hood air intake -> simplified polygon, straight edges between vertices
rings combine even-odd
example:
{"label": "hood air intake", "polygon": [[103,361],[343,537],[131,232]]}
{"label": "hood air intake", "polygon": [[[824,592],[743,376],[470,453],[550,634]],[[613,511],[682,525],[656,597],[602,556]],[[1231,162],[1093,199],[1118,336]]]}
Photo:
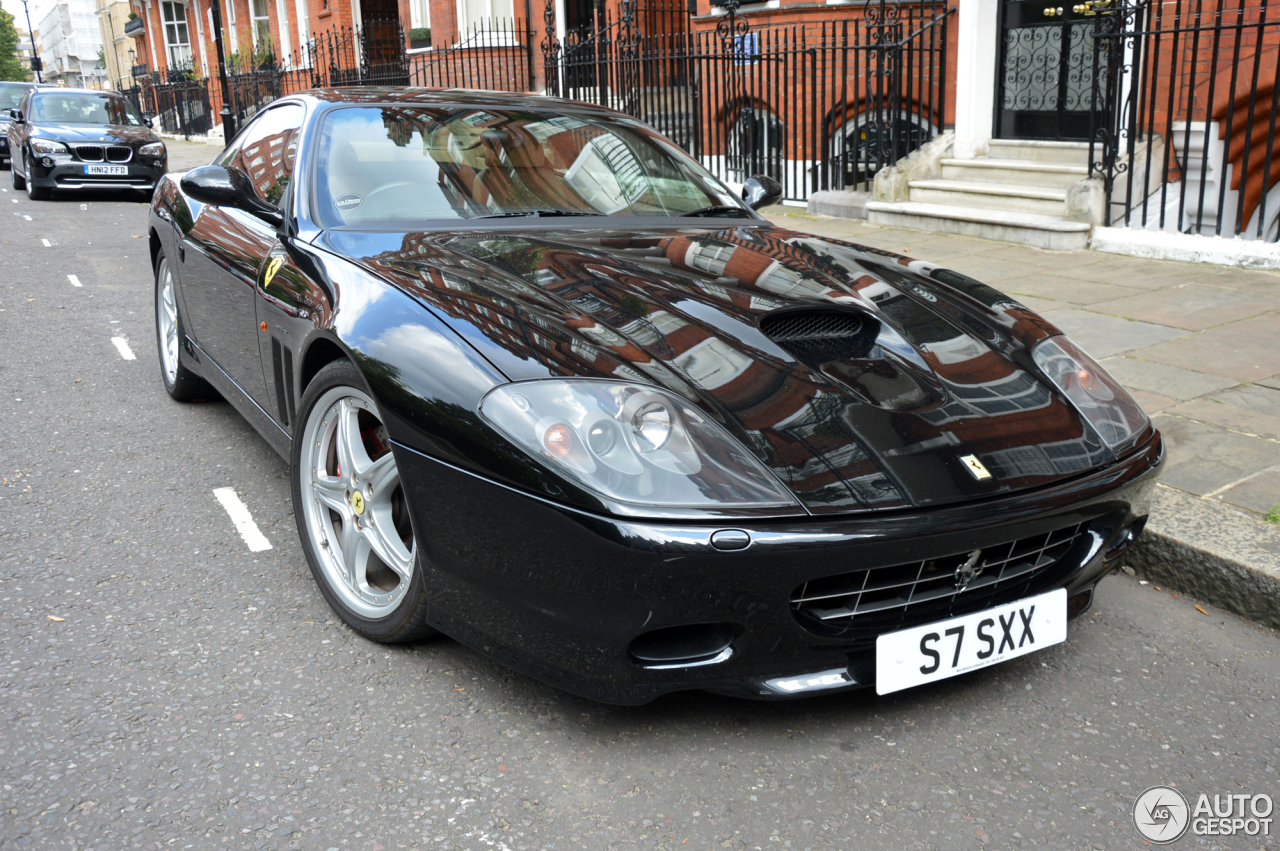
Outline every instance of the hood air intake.
{"label": "hood air intake", "polygon": [[874,346],[879,330],[879,322],[873,317],[849,310],[790,310],[768,314],[759,320],[761,333],[803,363],[818,364],[836,360],[853,360],[865,358]]}

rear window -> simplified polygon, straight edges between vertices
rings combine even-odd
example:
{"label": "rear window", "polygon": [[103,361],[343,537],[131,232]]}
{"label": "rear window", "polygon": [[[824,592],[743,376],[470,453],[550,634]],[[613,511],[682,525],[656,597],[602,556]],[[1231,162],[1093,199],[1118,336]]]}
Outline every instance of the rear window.
{"label": "rear window", "polygon": [[18,107],[23,96],[30,87],[23,85],[8,85],[0,84],[0,109],[10,109]]}

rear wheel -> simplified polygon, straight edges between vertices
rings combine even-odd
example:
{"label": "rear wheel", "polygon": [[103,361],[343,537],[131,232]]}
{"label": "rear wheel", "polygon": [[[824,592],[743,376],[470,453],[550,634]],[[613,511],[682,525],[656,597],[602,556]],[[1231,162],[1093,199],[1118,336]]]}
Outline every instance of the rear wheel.
{"label": "rear wheel", "polygon": [[298,429],[293,440],[292,481],[296,520],[305,554],[320,589],[335,612],[356,632],[376,642],[395,643],[420,639],[436,632],[427,623],[427,594],[421,570],[417,566],[417,549],[405,494],[383,421],[359,371],[348,360],[332,362],[318,373],[303,395]]}
{"label": "rear wheel", "polygon": [[50,190],[46,188],[37,187],[31,178],[32,172],[31,161],[28,154],[24,158],[24,171],[26,175],[26,191],[29,199],[35,201],[47,200],[50,195]]}
{"label": "rear wheel", "polygon": [[180,363],[179,348],[182,337],[181,321],[176,305],[176,291],[174,281],[165,256],[161,252],[156,268],[155,306],[158,350],[164,387],[172,398],[181,401],[214,397],[214,391],[202,378]]}

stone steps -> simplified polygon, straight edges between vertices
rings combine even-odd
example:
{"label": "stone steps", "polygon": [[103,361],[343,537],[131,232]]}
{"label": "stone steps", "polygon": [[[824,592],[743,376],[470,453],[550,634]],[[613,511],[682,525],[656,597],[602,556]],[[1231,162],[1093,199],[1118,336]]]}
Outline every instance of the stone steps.
{"label": "stone steps", "polygon": [[1091,224],[1067,221],[1059,216],[1040,215],[975,207],[966,207],[915,202],[872,202],[867,203],[868,218],[874,224],[972,236],[1024,244],[1052,250],[1077,250],[1087,247]]}
{"label": "stone steps", "polygon": [[1017,159],[1051,164],[1088,166],[1089,142],[1077,142],[1025,140],[991,140],[988,144],[988,157],[996,159]]}
{"label": "stone steps", "polygon": [[988,182],[941,179],[912,180],[909,184],[909,200],[913,202],[961,207],[990,209],[1048,216],[1065,216],[1067,191],[1059,188]]}
{"label": "stone steps", "polygon": [[945,179],[978,182],[1013,184],[1041,187],[1067,188],[1088,176],[1087,166],[1037,162],[1023,159],[985,158],[972,159],[942,158],[941,163],[941,177]]}

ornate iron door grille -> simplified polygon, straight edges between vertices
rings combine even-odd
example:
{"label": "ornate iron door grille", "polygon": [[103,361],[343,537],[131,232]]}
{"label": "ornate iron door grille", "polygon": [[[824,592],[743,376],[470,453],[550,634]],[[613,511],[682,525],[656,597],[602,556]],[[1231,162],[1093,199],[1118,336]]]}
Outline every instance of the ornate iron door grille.
{"label": "ornate iron door grille", "polygon": [[1088,140],[1102,117],[1102,104],[1095,95],[1095,75],[1106,75],[1106,65],[1095,51],[1095,4],[1080,4],[1072,0],[1005,0],[1002,11],[999,77],[1000,86],[996,112],[995,137],[1011,139]]}

